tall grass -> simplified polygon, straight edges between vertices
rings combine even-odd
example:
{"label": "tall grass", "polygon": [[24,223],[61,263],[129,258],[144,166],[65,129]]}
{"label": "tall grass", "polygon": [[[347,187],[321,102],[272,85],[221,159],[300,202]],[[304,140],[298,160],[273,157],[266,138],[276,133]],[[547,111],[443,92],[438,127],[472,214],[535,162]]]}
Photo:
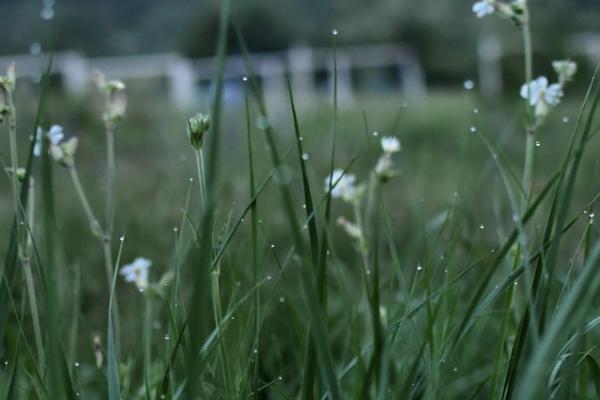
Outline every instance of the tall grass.
{"label": "tall grass", "polygon": [[[17,125],[10,72],[0,81],[8,132],[7,187],[11,216],[0,293],[0,397],[8,399],[207,399],[339,399],[482,398],[505,399],[560,398],[594,399],[600,397],[599,336],[600,242],[593,212],[600,196],[597,173],[588,166],[599,165],[596,116],[600,93],[597,70],[591,80],[576,121],[559,160],[536,164],[539,135],[559,135],[558,129],[547,129],[557,108],[543,108],[530,102],[537,93],[528,85],[524,93],[524,128],[511,140],[523,148],[523,167],[515,163],[514,146],[495,133],[506,127],[480,124],[474,133],[462,133],[456,189],[449,201],[431,211],[426,197],[403,190],[417,174],[410,167],[411,140],[402,151],[395,135],[405,138],[409,119],[404,107],[389,118],[393,122],[384,136],[371,129],[383,125],[367,107],[342,115],[337,102],[337,29],[331,38],[332,84],[319,134],[311,133],[310,123],[289,82],[285,111],[268,109],[249,51],[229,0],[222,3],[210,109],[169,129],[188,133],[190,142],[185,159],[194,175],[183,190],[177,226],[171,232],[138,231],[120,223],[120,215],[135,214],[137,205],[119,202],[119,147],[124,99],[120,81],[102,81],[107,159],[101,163],[106,178],[101,201],[76,163],[90,148],[77,149],[77,142],[38,134],[55,122],[47,111],[49,65],[41,85],[38,110],[24,153],[25,134]],[[227,46],[235,38],[245,59],[244,96],[240,131],[229,132],[227,121],[236,114],[223,101]],[[67,191],[73,192],[69,213],[80,213],[89,226],[86,232],[102,246],[85,249],[97,255],[71,267],[68,254],[81,244],[67,241],[58,207]],[[494,3],[491,12],[514,20],[524,40],[525,83],[533,81],[534,72],[528,3]],[[136,242],[154,242],[167,236],[173,251],[151,262],[143,257],[123,266]],[[92,298],[102,316],[89,315],[77,288],[87,289],[102,268],[109,281]],[[349,118],[359,136],[351,136],[340,126]],[[443,190],[425,180],[418,183],[430,194]],[[99,204],[105,207],[104,223],[95,218]],[[468,170],[472,156],[481,162],[477,171]],[[231,132],[242,152],[229,148]],[[130,181],[152,179],[147,176],[125,176]],[[40,158],[35,157],[37,142],[41,145]],[[355,146],[352,157],[344,150]]]}

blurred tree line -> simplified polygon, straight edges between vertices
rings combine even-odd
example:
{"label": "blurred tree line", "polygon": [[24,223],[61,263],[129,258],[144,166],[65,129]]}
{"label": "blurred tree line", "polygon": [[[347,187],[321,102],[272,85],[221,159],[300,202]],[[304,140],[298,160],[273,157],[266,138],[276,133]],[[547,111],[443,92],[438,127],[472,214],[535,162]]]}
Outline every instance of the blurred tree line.
{"label": "blurred tree line", "polygon": [[[474,0],[233,0],[233,18],[241,29],[252,51],[268,51],[286,48],[295,44],[325,46],[330,43],[330,33],[333,28],[339,29],[341,43],[406,42],[416,50],[429,75],[441,81],[474,72],[477,39],[484,32],[504,32],[507,41],[520,41],[518,33],[495,18],[475,19],[471,11]],[[190,56],[207,56],[213,54],[217,35],[219,0],[56,0],[54,19],[45,22],[39,17],[43,0],[0,0],[0,14],[4,20],[0,23],[1,53],[6,54],[27,52],[31,43],[38,42],[45,48],[77,50],[89,56],[169,51],[178,51]],[[537,36],[535,45],[546,52],[565,56],[568,33],[597,30],[600,17],[600,0],[529,0],[534,14],[533,28]],[[230,52],[238,51],[234,35],[230,35]]]}

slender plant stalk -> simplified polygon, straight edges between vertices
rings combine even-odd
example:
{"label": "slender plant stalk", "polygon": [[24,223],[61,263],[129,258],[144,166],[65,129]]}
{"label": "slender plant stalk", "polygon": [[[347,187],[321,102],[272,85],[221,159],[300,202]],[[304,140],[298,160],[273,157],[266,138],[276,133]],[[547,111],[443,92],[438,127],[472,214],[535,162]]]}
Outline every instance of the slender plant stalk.
{"label": "slender plant stalk", "polygon": [[106,194],[106,211],[105,234],[110,237],[112,237],[114,226],[115,193],[115,176],[116,172],[115,167],[114,131],[114,130],[108,123],[106,127],[107,147],[107,171]]}
{"label": "slender plant stalk", "polygon": [[[259,383],[258,379],[259,355],[258,351],[254,352],[254,349],[258,350],[260,339],[260,327],[261,323],[260,316],[260,290],[256,289],[253,296],[254,326],[253,355],[253,389],[254,397],[258,399],[258,391]],[[245,114],[246,122],[247,145],[249,169],[250,197],[254,199],[256,195],[256,188],[254,172],[253,146],[252,141],[249,100],[247,87],[244,85]],[[251,208],[251,230],[252,252],[252,287],[257,287],[259,279],[258,260],[258,225],[257,202],[253,200]]]}
{"label": "slender plant stalk", "polygon": [[39,358],[39,368],[42,373],[45,369],[45,353],[43,343],[36,295],[31,262],[31,249],[32,243],[31,236],[33,233],[34,209],[34,185],[33,180],[30,180],[30,193],[27,210],[28,214],[28,224],[30,232],[27,236],[27,245],[24,251],[26,253],[22,260],[28,297],[32,319],[34,332],[34,336]]}
{"label": "slender plant stalk", "polygon": [[[113,266],[111,244],[110,236],[105,233],[93,212],[80,180],[76,166],[74,163],[68,167],[71,178],[89,223],[92,234],[97,237],[101,245],[107,279],[110,288],[113,278]],[[113,309],[115,338],[120,338],[120,322],[118,304],[116,298],[116,293],[112,295]],[[117,354],[119,351],[119,345],[120,341],[116,340]]]}
{"label": "slender plant stalk", "polygon": [[195,150],[196,162],[198,179],[199,183],[200,192],[202,207],[206,209],[206,189],[205,172],[203,154],[203,150],[202,149],[198,150]]}
{"label": "slender plant stalk", "polygon": [[526,141],[523,180],[523,189],[525,194],[525,198],[523,202],[522,212],[525,212],[530,199],[532,190],[535,158],[535,124],[533,120],[533,109],[530,103],[530,86],[533,76],[533,59],[531,35],[529,23],[529,13],[527,7],[525,7],[526,18],[521,28],[522,32],[524,50],[525,66],[525,81],[527,86],[526,111],[527,118],[526,125]]}

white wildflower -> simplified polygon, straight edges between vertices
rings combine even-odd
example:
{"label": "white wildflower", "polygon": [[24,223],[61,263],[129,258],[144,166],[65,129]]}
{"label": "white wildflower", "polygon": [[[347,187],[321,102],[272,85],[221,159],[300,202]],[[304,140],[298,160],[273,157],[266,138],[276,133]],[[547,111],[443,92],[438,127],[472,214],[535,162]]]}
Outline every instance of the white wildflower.
{"label": "white wildflower", "polygon": [[387,136],[389,137],[382,137],[381,140],[381,146],[384,152],[388,154],[391,154],[400,151],[401,147],[400,141],[397,138],[392,136]]}
{"label": "white wildflower", "polygon": [[51,143],[57,145],[64,139],[64,131],[62,126],[58,125],[52,125],[49,131],[48,132],[48,137]]}
{"label": "white wildflower", "polygon": [[132,282],[136,285],[138,289],[143,290],[148,287],[148,278],[149,272],[148,270],[152,264],[150,260],[142,257],[138,257],[130,264],[126,265],[121,268],[119,272],[124,278],[128,282]]}
{"label": "white wildflower", "polygon": [[344,171],[340,169],[336,169],[330,176],[325,179],[325,189],[326,193],[329,189],[330,184],[330,180],[333,187],[331,191],[332,197],[337,198],[341,198],[347,201],[351,201],[354,200],[358,192],[355,182],[356,179],[354,175],[348,174],[344,174]]}
{"label": "white wildflower", "polygon": [[562,86],[557,83],[551,84],[549,85],[546,77],[542,76],[521,87],[520,94],[524,99],[528,99],[530,105],[535,108],[535,116],[542,117],[548,114],[549,106],[555,106],[559,104],[563,95]]}
{"label": "white wildflower", "polygon": [[474,4],[473,5],[472,10],[476,15],[479,19],[485,16],[493,14],[495,10],[495,1],[493,0],[480,0],[482,1],[478,1]]}

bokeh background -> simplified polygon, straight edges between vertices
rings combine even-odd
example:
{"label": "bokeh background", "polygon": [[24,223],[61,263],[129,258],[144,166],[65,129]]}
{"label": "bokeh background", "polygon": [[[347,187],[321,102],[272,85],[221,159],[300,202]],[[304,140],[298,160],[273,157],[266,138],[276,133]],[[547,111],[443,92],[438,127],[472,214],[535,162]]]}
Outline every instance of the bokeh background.
{"label": "bokeh background", "polygon": [[[521,168],[525,136],[522,128],[523,108],[517,92],[524,78],[519,30],[496,18],[475,19],[468,0],[338,0],[234,0],[232,14],[257,62],[277,77],[260,81],[272,89],[271,114],[282,148],[292,148],[293,126],[284,83],[290,77],[299,105],[299,114],[312,180],[318,188],[327,174],[332,126],[331,55],[334,29],[338,31],[335,44],[346,75],[343,87],[351,92],[340,97],[338,166],[345,166],[355,154],[361,154],[353,168],[361,181],[377,159],[377,151],[365,149],[365,136],[375,140],[373,134],[399,136],[404,147],[397,160],[401,174],[387,192],[399,250],[407,250],[406,266],[419,264],[417,232],[455,201],[471,205],[464,218],[471,223],[464,235],[487,252],[504,236],[509,210],[503,185],[491,156],[472,129],[487,135],[504,153],[517,171]],[[0,65],[16,58],[21,77],[17,91],[18,125],[22,154],[32,130],[39,91],[39,75],[50,51],[56,52],[56,61],[70,55],[85,62],[76,91],[57,62],[42,124],[59,124],[81,140],[77,160],[85,188],[98,215],[103,210],[105,141],[101,118],[102,100],[89,79],[94,68],[103,65],[110,78],[125,78],[129,109],[117,132],[117,192],[116,230],[129,238],[123,257],[127,261],[142,255],[154,261],[152,274],[156,280],[171,258],[174,240],[173,227],[179,225],[188,192],[197,202],[194,156],[186,135],[186,117],[200,111],[209,112],[211,63],[218,33],[218,1],[148,0],[0,0]],[[600,60],[599,0],[531,0],[535,74],[554,78],[550,61],[567,57],[579,62],[578,76],[539,133],[536,187],[543,185],[566,146],[596,62]],[[90,341],[76,344],[83,349],[81,359],[91,359],[91,336],[105,324],[106,290],[100,249],[90,233],[66,171],[55,168],[56,195],[68,287],[78,296],[82,318],[80,329]],[[220,218],[239,215],[249,198],[243,104],[242,66],[232,63],[226,85],[224,103],[224,147],[220,157],[222,176],[219,199]],[[260,212],[265,228],[265,242],[273,242],[283,254],[289,241],[275,186],[266,190]],[[594,139],[583,166],[576,204],[581,208],[598,189],[598,140]],[[143,64],[182,61],[176,77],[191,73],[192,86],[183,86],[184,101],[173,95],[173,80],[165,76],[144,76]],[[289,64],[290,49],[300,50],[299,63],[309,54],[320,64],[309,71],[310,95],[293,73],[294,63]],[[8,226],[11,207],[9,178],[0,176],[0,225]],[[133,286],[121,283],[123,315],[133,314],[141,301]],[[253,117],[261,180],[270,170],[259,125]],[[349,241],[335,230],[340,260],[354,258]],[[397,48],[410,55],[413,85],[406,86],[406,64],[396,64]],[[139,76],[121,69],[136,56],[158,56],[138,60]],[[360,49],[375,49],[387,61],[368,67],[369,53]],[[232,29],[228,47],[233,62],[241,51]],[[0,259],[5,256],[8,229],[0,229]],[[8,145],[3,126],[0,132],[0,154],[4,161]],[[351,46],[362,46],[353,57],[343,58]],[[247,235],[241,234],[237,246],[249,246]],[[284,285],[273,293],[273,298],[287,295]],[[296,168],[290,168],[290,180],[299,181]],[[368,128],[364,127],[363,112],[367,116]],[[348,212],[341,204],[336,213]]]}

